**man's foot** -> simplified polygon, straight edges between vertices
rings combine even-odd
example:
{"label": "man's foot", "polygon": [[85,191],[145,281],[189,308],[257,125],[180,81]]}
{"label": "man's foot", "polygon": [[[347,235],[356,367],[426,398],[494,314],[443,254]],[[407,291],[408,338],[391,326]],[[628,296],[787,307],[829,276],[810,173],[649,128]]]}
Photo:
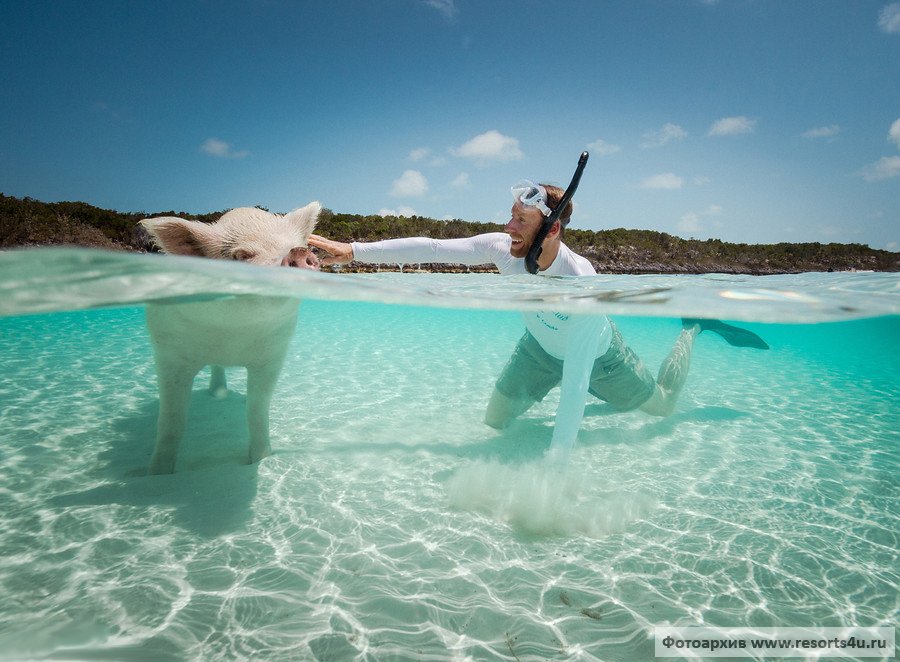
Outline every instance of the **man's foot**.
{"label": "man's foot", "polygon": [[751,331],[727,324],[721,321],[712,319],[686,318],[682,318],[682,323],[684,328],[690,328],[695,325],[699,326],[701,332],[706,331],[711,331],[721,336],[731,345],[741,347],[748,347],[760,349],[769,349],[769,345],[759,336]]}

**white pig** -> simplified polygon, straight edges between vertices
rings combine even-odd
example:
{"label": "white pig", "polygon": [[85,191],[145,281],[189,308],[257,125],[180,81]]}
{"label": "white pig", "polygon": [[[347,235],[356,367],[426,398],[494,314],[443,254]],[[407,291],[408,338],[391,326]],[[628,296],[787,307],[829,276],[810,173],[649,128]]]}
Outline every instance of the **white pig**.
{"label": "white pig", "polygon": [[[269,410],[271,398],[296,324],[299,299],[242,295],[225,300],[178,304],[147,304],[146,315],[156,362],[160,401],[156,443],[149,469],[150,474],[174,473],[179,444],[184,432],[194,376],[206,365],[212,365],[210,392],[220,397],[226,390],[224,366],[242,366],[247,368],[247,414],[249,429],[248,463],[257,462],[270,453],[269,430]],[[319,269],[318,260],[306,245],[322,207],[317,201],[282,216],[255,208],[233,209],[211,224],[171,217],[145,219],[140,222],[163,251],[171,254],[243,261],[254,264]]]}

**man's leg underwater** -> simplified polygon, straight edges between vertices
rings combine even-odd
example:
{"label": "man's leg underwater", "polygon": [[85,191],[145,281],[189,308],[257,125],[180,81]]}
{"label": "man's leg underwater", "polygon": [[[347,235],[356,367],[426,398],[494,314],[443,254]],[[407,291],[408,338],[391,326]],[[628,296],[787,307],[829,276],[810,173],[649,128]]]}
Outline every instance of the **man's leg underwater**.
{"label": "man's leg underwater", "polygon": [[527,330],[518,343],[497,381],[485,413],[484,422],[489,426],[499,430],[505,427],[526,411],[536,402],[541,401],[552,388],[559,384],[562,374],[562,362],[549,356]]}
{"label": "man's leg underwater", "polygon": [[644,412],[657,416],[668,416],[673,412],[679,396],[686,381],[690,365],[694,341],[701,330],[700,325],[694,324],[683,329],[669,354],[660,367],[656,380],[656,389],[649,399],[639,408]]}
{"label": "man's leg underwater", "polygon": [[748,330],[715,320],[682,318],[683,329],[669,355],[662,363],[657,378],[657,387],[650,399],[639,408],[644,412],[657,416],[669,416],[673,411],[681,391],[687,378],[694,341],[697,335],[704,331],[711,331],[721,336],[731,345],[739,347],[749,347],[759,349],[769,349],[768,344],[756,334]]}
{"label": "man's leg underwater", "polygon": [[485,413],[484,422],[489,426],[498,430],[506,427],[516,418],[522,414],[534,404],[534,401],[526,398],[518,399],[513,399],[508,397],[502,393],[495,387]]}

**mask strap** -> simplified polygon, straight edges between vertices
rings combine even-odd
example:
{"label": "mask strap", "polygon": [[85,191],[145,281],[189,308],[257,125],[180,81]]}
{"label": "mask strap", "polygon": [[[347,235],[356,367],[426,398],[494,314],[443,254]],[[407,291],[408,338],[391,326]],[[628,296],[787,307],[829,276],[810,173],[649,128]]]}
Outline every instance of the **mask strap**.
{"label": "mask strap", "polygon": [[526,268],[530,274],[536,274],[538,270],[538,260],[542,252],[542,244],[550,230],[574,195],[589,157],[589,153],[585,150],[581,155],[574,175],[562,198],[550,215],[543,219],[542,225],[534,239],[525,259]]}

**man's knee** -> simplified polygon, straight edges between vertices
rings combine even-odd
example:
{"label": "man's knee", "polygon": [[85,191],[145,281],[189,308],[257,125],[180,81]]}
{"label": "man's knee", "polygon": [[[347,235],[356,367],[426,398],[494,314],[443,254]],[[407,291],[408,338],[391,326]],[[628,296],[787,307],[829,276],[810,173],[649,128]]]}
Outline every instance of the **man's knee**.
{"label": "man's knee", "polygon": [[485,413],[484,422],[489,426],[498,430],[506,427],[518,416],[529,408],[532,403],[528,401],[515,400],[508,397],[495,388]]}
{"label": "man's knee", "polygon": [[639,407],[640,410],[651,415],[662,417],[666,417],[672,414],[675,408],[677,401],[677,394],[673,397],[657,384],[657,385],[650,398],[644,404]]}
{"label": "man's knee", "polygon": [[504,417],[499,415],[495,412],[487,411],[484,418],[484,423],[489,426],[495,429],[500,430],[508,426],[512,419],[511,417]]}

